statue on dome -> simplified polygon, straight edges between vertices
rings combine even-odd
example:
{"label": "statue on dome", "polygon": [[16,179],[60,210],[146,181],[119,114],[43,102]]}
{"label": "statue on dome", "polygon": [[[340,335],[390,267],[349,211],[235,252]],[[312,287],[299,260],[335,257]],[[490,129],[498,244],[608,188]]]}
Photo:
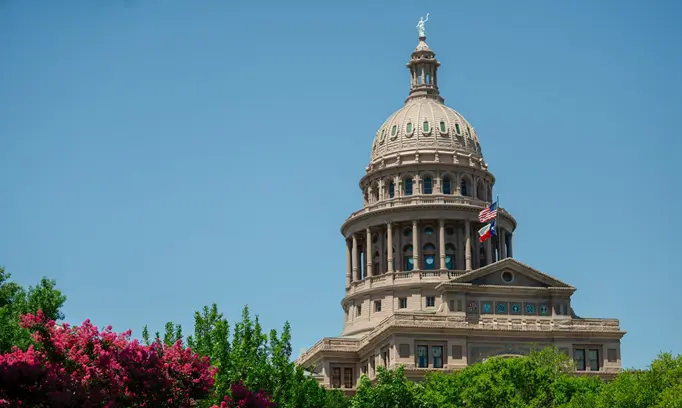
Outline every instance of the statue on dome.
{"label": "statue on dome", "polygon": [[416,27],[418,31],[419,38],[424,38],[426,37],[425,24],[428,20],[429,16],[429,12],[428,14],[427,12],[425,20],[424,17],[420,17],[420,19]]}

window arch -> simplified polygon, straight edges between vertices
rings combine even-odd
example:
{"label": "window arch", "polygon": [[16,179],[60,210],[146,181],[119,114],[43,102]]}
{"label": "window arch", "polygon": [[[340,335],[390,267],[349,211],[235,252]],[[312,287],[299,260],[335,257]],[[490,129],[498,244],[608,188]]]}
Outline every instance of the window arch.
{"label": "window arch", "polygon": [[404,179],[403,184],[404,188],[403,189],[404,196],[411,196],[413,193],[413,181],[411,177],[408,177]]}
{"label": "window arch", "polygon": [[433,178],[430,176],[426,176],[423,180],[423,193],[426,194],[433,194]]}
{"label": "window arch", "polygon": [[423,247],[423,269],[427,270],[431,270],[436,269],[436,247],[430,243],[426,243]]}
{"label": "window arch", "polygon": [[406,245],[403,249],[403,260],[404,270],[407,271],[411,271],[415,268],[414,267],[413,248],[412,245]]}
{"label": "window arch", "polygon": [[463,196],[471,196],[471,182],[468,176],[464,176],[461,178],[460,185],[460,195]]}
{"label": "window arch", "polygon": [[425,235],[430,236],[432,236],[434,233],[434,231],[433,227],[429,226],[426,226],[423,231]]}
{"label": "window arch", "polygon": [[451,243],[447,243],[445,246],[445,260],[446,268],[449,270],[454,270],[455,268],[455,258],[456,250],[455,246]]}
{"label": "window arch", "polygon": [[449,176],[445,176],[442,180],[441,190],[442,194],[452,194],[452,185],[451,180]]}

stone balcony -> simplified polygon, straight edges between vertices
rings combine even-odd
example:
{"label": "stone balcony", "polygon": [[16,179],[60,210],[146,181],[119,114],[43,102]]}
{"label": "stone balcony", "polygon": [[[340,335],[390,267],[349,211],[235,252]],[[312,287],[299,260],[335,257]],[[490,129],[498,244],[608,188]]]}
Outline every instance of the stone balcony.
{"label": "stone balcony", "polygon": [[412,285],[418,282],[428,283],[431,282],[435,283],[444,282],[466,273],[464,270],[415,270],[411,271],[406,271],[386,273],[379,275],[370,276],[365,279],[351,282],[350,286],[346,288],[346,294],[351,295],[364,292],[373,289],[404,285]]}

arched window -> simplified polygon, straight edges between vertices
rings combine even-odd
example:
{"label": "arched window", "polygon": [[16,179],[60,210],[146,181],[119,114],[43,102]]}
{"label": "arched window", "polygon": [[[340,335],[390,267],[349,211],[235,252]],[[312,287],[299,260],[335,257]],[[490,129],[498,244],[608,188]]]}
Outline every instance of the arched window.
{"label": "arched window", "polygon": [[395,185],[393,181],[390,181],[388,187],[388,192],[389,198],[394,198],[395,196]]}
{"label": "arched window", "polygon": [[445,194],[452,194],[451,183],[450,179],[447,177],[445,177],[442,182],[442,193]]}
{"label": "arched window", "polygon": [[413,271],[414,267],[413,248],[412,245],[406,245],[403,249],[403,260],[404,270],[409,271]]}
{"label": "arched window", "polygon": [[424,234],[428,236],[432,236],[434,233],[434,229],[432,227],[428,226],[424,228]]}
{"label": "arched window", "polygon": [[374,185],[376,186],[373,186],[372,195],[373,203],[377,203],[379,200],[379,190],[378,185]]}
{"label": "arched window", "polygon": [[410,228],[406,228],[403,232],[404,236],[407,237],[411,237],[412,235],[412,229]]}
{"label": "arched window", "polygon": [[432,194],[433,192],[433,181],[431,177],[426,177],[423,179],[424,193],[425,194]]}
{"label": "arched window", "polygon": [[460,194],[463,196],[469,196],[470,194],[469,187],[469,183],[467,178],[463,178],[461,179],[460,188]]}
{"label": "arched window", "polygon": [[445,247],[445,260],[446,268],[449,270],[454,270],[455,268],[455,255],[456,251],[454,245],[450,243],[448,243]]}
{"label": "arched window", "polygon": [[430,243],[428,243],[423,246],[423,254],[424,262],[423,269],[427,270],[431,270],[436,269],[436,249],[434,245]]}
{"label": "arched window", "polygon": [[404,195],[407,196],[411,196],[413,193],[413,182],[412,178],[408,178],[404,179]]}

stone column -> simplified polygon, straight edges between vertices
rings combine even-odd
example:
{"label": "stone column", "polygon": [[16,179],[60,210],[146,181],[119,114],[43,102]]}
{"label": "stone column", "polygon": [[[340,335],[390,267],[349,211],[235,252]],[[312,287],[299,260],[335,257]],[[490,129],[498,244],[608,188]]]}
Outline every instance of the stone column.
{"label": "stone column", "polygon": [[387,273],[394,273],[393,264],[393,238],[392,223],[388,221],[387,226],[387,246],[386,250],[387,254]]}
{"label": "stone column", "polygon": [[445,223],[443,219],[439,219],[439,243],[440,265],[440,270],[446,270],[445,253]]}
{"label": "stone column", "polygon": [[498,232],[499,234],[499,241],[500,245],[501,259],[505,259],[507,257],[506,244],[506,234],[505,230],[501,229],[500,228]]}
{"label": "stone column", "polygon": [[513,257],[513,249],[512,242],[513,234],[510,233],[508,237],[508,246],[507,250],[508,254],[509,257]]}
{"label": "stone column", "polygon": [[418,221],[413,219],[412,227],[412,231],[413,261],[413,269],[420,269],[419,258],[419,242],[418,238],[419,234]]}
{"label": "stone column", "polygon": [[358,246],[357,239],[355,234],[353,234],[352,237],[352,273],[356,280],[360,280],[360,277],[358,275]]}
{"label": "stone column", "polygon": [[352,280],[352,263],[351,244],[347,238],[345,242],[346,244],[346,263],[347,261],[346,270],[346,287],[350,287]]}
{"label": "stone column", "polygon": [[484,245],[486,257],[486,265],[488,265],[492,263],[492,254],[493,248],[492,244],[491,239],[486,240],[486,241]]}
{"label": "stone column", "polygon": [[373,274],[372,270],[373,268],[373,259],[372,248],[371,231],[368,227],[366,230],[366,263],[367,267],[366,272],[367,276],[372,276]]}
{"label": "stone column", "polygon": [[465,267],[466,271],[472,270],[471,257],[471,239],[470,222],[467,220],[465,220]]}

